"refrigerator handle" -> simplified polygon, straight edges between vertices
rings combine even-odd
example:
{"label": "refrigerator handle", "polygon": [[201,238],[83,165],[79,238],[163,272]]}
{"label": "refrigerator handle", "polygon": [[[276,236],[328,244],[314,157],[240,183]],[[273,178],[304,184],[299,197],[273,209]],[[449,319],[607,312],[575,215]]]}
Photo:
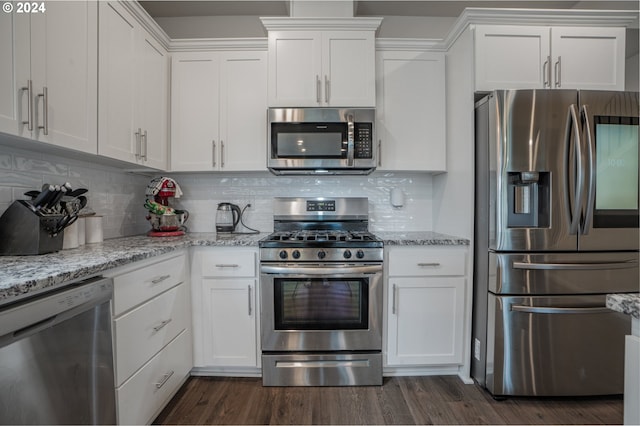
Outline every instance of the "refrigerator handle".
{"label": "refrigerator handle", "polygon": [[598,270],[621,269],[628,269],[637,268],[638,263],[634,261],[608,262],[598,263],[548,263],[526,262],[522,262],[514,261],[512,265],[513,269],[530,270]]}
{"label": "refrigerator handle", "polygon": [[[578,116],[576,104],[571,104],[568,110],[565,133],[566,153],[571,150],[571,137],[572,129],[576,139],[573,145],[575,156],[577,160],[575,187],[571,187],[569,171],[570,169],[569,164],[570,156],[566,154],[565,169],[565,187],[568,191],[565,191],[565,204],[570,214],[569,235],[577,235],[580,223],[580,214],[583,202],[584,170],[582,159],[582,150],[580,136],[580,130],[578,126]],[[571,209],[570,202],[570,192],[574,194],[574,205]]]}
{"label": "refrigerator handle", "polygon": [[583,235],[587,235],[591,226],[595,204],[595,188],[596,184],[595,179],[595,170],[596,166],[595,161],[595,149],[593,141],[593,137],[587,105],[582,105],[581,110],[581,117],[584,124],[587,146],[587,159],[586,164],[588,168],[588,195],[584,215],[584,222],[582,226],[581,233]]}

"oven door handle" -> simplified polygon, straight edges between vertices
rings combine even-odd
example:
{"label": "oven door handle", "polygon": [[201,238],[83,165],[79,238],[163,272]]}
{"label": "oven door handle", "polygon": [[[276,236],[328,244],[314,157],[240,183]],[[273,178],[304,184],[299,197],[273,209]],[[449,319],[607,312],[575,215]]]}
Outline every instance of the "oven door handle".
{"label": "oven door handle", "polygon": [[382,272],[383,268],[382,265],[369,265],[357,266],[341,264],[336,265],[290,266],[261,265],[260,269],[262,273],[271,274],[292,274],[315,275],[344,274],[373,274]]}

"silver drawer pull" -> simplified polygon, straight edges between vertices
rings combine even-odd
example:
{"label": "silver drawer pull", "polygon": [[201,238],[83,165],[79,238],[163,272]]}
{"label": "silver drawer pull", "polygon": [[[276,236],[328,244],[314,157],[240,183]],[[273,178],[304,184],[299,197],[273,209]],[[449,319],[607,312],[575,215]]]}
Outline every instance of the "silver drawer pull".
{"label": "silver drawer pull", "polygon": [[170,372],[163,375],[162,379],[158,382],[154,384],[157,389],[159,389],[164,386],[165,383],[171,378],[174,373],[174,372],[172,369]]}
{"label": "silver drawer pull", "polygon": [[216,264],[215,267],[220,268],[237,268],[240,266],[237,264]]}
{"label": "silver drawer pull", "polygon": [[170,278],[172,276],[170,275],[165,275],[161,276],[152,280],[151,283],[155,285],[156,284],[158,284]]}
{"label": "silver drawer pull", "polygon": [[418,263],[417,265],[420,267],[436,267],[441,266],[441,264],[436,262],[432,263]]}
{"label": "silver drawer pull", "polygon": [[158,332],[172,321],[172,319],[170,318],[168,319],[163,321],[157,326],[153,327],[154,332]]}
{"label": "silver drawer pull", "polygon": [[511,305],[511,311],[536,314],[586,314],[609,313],[615,312],[605,307],[535,307],[519,305]]}

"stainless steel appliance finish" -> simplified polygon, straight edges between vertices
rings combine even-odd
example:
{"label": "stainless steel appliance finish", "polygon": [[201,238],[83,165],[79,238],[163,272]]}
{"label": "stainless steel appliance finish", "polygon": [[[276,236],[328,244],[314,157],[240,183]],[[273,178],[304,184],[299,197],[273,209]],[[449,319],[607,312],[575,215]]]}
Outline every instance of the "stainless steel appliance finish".
{"label": "stainless steel appliance finish", "polygon": [[375,134],[375,109],[371,108],[269,108],[268,113],[268,154],[267,167],[275,174],[369,174],[376,168],[376,153],[374,148]]}
{"label": "stainless steel appliance finish", "polygon": [[113,291],[112,279],[94,278],[65,287],[61,290],[15,304],[0,307],[0,424],[116,424],[116,417],[110,303]]}
{"label": "stainless steel appliance finish", "polygon": [[622,356],[625,335],[630,333],[630,319],[605,309],[604,300],[606,293],[638,292],[638,190],[639,186],[638,113],[638,93],[561,90],[514,90],[494,92],[476,104],[476,206],[472,376],[495,395],[572,396],[622,393]]}
{"label": "stainless steel appliance finish", "polygon": [[263,355],[263,385],[268,386],[317,386],[382,385],[382,358],[383,242],[368,232],[368,203],[366,198],[277,198],[274,207],[274,233],[260,241],[261,299],[261,335]]}

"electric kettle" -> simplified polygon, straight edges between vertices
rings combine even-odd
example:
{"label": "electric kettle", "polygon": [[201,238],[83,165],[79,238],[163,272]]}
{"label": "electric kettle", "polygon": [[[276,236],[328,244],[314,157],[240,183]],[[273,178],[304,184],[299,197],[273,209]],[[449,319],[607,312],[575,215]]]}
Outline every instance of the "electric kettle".
{"label": "electric kettle", "polygon": [[230,203],[219,203],[217,207],[216,220],[216,232],[223,233],[230,233],[235,231],[236,227],[240,220],[241,215],[241,211],[238,205]]}

